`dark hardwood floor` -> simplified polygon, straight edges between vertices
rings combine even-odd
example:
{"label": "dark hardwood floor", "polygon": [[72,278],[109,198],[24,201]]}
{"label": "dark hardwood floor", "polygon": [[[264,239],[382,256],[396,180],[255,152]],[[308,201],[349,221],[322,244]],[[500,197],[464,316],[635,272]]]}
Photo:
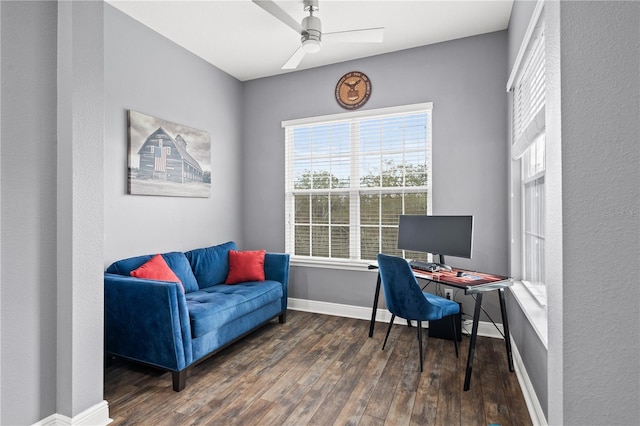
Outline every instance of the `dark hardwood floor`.
{"label": "dark hardwood floor", "polygon": [[460,350],[460,357],[456,359],[452,341],[426,337],[424,372],[420,374],[416,330],[401,324],[394,325],[385,350],[381,350],[387,324],[377,323],[373,338],[368,337],[368,321],[293,311],[289,311],[286,324],[279,324],[276,320],[189,370],[186,388],[178,394],[171,389],[171,374],[117,359],[105,371],[105,395],[114,425],[383,425],[530,425],[531,421],[515,374],[508,371],[503,340],[478,337],[471,388],[468,392],[462,391],[469,338],[464,335]]}

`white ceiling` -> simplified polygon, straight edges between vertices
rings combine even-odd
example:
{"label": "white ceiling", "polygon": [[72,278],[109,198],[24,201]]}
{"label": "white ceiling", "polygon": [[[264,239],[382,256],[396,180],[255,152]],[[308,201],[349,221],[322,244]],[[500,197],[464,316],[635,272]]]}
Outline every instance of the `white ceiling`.
{"label": "white ceiling", "polygon": [[[229,74],[243,81],[289,72],[280,68],[300,44],[300,37],[290,28],[249,0],[203,1],[176,0],[172,1],[144,0],[106,0],[113,6]],[[299,70],[365,57],[506,29],[509,21],[513,0],[415,0],[411,1],[320,0],[320,9],[315,15],[322,19],[322,32],[329,32],[378,27],[385,27],[384,43],[324,43],[320,52],[306,55],[299,66]],[[301,0],[278,0],[277,4],[299,22],[306,16]]]}

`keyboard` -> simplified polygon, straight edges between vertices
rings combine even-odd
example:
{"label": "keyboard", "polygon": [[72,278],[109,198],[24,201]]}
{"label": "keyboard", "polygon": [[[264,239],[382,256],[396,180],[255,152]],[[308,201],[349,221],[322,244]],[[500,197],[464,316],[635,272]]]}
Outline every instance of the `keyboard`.
{"label": "keyboard", "polygon": [[439,266],[433,263],[429,262],[415,260],[411,260],[408,262],[411,268],[414,269],[426,272],[436,272],[440,269]]}

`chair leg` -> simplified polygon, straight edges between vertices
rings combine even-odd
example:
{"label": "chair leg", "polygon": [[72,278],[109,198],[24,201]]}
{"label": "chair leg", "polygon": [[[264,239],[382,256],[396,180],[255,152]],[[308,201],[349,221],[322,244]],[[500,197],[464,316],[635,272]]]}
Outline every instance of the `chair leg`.
{"label": "chair leg", "polygon": [[455,317],[454,315],[450,315],[451,321],[451,327],[454,344],[456,356],[457,359],[458,357],[458,338],[455,325]]}
{"label": "chair leg", "polygon": [[392,314],[392,316],[386,333],[383,345],[382,350],[384,350],[386,345],[389,334],[393,324],[395,318],[395,314]]}
{"label": "chair leg", "polygon": [[417,329],[419,345],[419,349],[420,367],[420,372],[423,372],[423,355],[422,334],[422,328],[421,321],[417,321]]}

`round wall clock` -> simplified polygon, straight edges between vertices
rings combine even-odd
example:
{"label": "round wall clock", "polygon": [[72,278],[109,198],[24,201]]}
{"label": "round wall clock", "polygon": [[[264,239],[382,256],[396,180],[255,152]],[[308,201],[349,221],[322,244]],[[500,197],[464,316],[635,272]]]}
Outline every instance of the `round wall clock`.
{"label": "round wall clock", "polygon": [[353,71],[348,73],[341,77],[336,86],[335,91],[335,96],[339,105],[346,109],[355,109],[359,108],[367,102],[371,94],[371,83],[368,77],[362,72]]}

